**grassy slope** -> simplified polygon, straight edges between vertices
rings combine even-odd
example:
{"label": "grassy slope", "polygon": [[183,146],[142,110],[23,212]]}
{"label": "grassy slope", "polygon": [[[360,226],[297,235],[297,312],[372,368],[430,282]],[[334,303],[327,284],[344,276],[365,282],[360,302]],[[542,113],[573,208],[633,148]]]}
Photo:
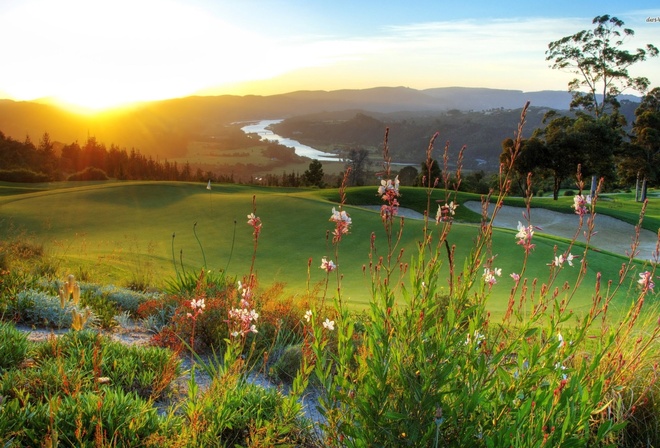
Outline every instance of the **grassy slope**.
{"label": "grassy slope", "polygon": [[[96,183],[25,186],[12,184],[0,184],[0,233],[7,233],[14,229],[25,230],[44,245],[60,266],[62,274],[82,268],[92,273],[92,280],[100,282],[125,283],[136,275],[153,275],[154,283],[162,285],[165,280],[174,276],[172,261],[172,240],[177,263],[181,249],[186,269],[200,269],[203,264],[202,254],[193,234],[194,222],[210,269],[224,269],[229,263],[228,272],[239,277],[248,273],[252,255],[253,239],[246,217],[252,210],[252,197],[256,194],[257,214],[263,223],[256,264],[261,284],[268,285],[276,281],[285,282],[291,292],[302,292],[306,288],[308,259],[312,258],[311,283],[321,282],[325,278],[319,268],[322,255],[335,259],[334,250],[325,233],[333,228],[328,220],[337,190],[320,190],[272,189],[231,185],[217,185],[209,192],[203,184],[155,182],[106,182]],[[375,231],[380,255],[385,253],[385,239],[378,213],[348,206],[347,210],[354,220],[351,232],[342,243],[338,262],[344,276],[343,295],[358,306],[367,304],[369,287],[362,273],[362,265],[368,263],[370,234]],[[504,309],[512,281],[507,274],[521,271],[522,249],[515,245],[514,231],[496,231],[493,240],[493,253],[498,255],[494,265],[503,269],[503,276],[493,290],[491,307],[496,314]],[[591,252],[588,277],[572,308],[583,309],[589,306],[596,271],[602,272],[604,279],[616,279],[624,258]],[[563,248],[566,241],[539,237],[527,269],[527,277],[546,280],[555,245]],[[454,225],[449,241],[457,246],[459,261],[467,256],[477,231],[474,224]],[[409,261],[424,225],[421,221],[406,220],[403,245],[408,251],[404,261]],[[347,199],[348,204],[378,203],[374,187],[349,189]],[[423,210],[427,204],[423,190],[403,189],[402,206]],[[466,221],[478,221],[478,215],[459,207],[457,218]],[[578,268],[565,269],[556,285],[575,278]],[[435,199],[444,200],[444,192],[436,191],[432,199],[432,214],[436,210]],[[660,214],[655,203],[646,215],[655,220]],[[460,194],[458,202],[479,197]],[[621,209],[630,208],[625,202]],[[233,255],[229,260],[233,242]]]}

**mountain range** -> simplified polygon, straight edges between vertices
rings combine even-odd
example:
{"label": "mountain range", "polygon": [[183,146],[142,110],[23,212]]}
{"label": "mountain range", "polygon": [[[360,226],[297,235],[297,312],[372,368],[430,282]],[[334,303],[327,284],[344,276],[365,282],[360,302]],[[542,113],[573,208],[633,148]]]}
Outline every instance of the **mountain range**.
{"label": "mountain range", "polygon": [[[47,103],[4,100],[0,100],[0,132],[22,142],[28,135],[36,143],[46,131],[52,140],[64,143],[83,142],[91,136],[108,145],[113,144],[121,148],[137,148],[144,154],[165,157],[185,155],[186,147],[189,142],[215,134],[232,122],[265,119],[277,119],[322,112],[351,111],[370,113],[418,112],[441,113],[452,111],[486,111],[498,109],[519,109],[529,100],[534,107],[561,110],[569,109],[570,95],[565,91],[549,91],[527,92],[514,90],[456,87],[436,88],[420,90],[404,87],[379,87],[370,89],[323,91],[302,91],[266,96],[248,95],[194,96],[135,104],[128,108],[112,110],[94,115],[77,114]],[[631,95],[621,95],[620,100],[639,102],[641,98]]]}

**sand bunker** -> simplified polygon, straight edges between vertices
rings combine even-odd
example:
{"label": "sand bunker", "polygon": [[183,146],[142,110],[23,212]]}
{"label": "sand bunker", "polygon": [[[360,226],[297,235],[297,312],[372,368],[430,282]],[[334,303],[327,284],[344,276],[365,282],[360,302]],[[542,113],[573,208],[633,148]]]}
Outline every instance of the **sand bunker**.
{"label": "sand bunker", "polygon": [[[635,235],[635,226],[612,217],[596,213],[595,222],[595,234],[591,237],[590,246],[625,256],[630,253],[632,241]],[[542,228],[537,233],[557,236],[572,239],[577,231],[579,223],[579,216],[574,213],[561,213],[541,208],[531,207],[531,224]],[[508,206],[502,206],[495,217],[494,224],[497,227],[516,229],[519,221],[525,225],[526,221],[523,217],[524,208]],[[640,232],[640,241],[637,258],[647,260],[653,259],[653,254],[655,250],[658,237],[656,233],[643,229]],[[469,201],[460,205],[477,213],[482,214],[482,206],[480,202]],[[576,241],[585,242],[586,218],[579,236]],[[494,205],[490,204],[488,212],[490,218]]]}
{"label": "sand bunker", "polygon": [[[591,238],[590,243],[591,247],[626,256],[630,253],[632,241],[635,235],[635,226],[605,215],[597,214],[595,221],[595,233]],[[542,228],[535,233],[552,235],[570,239],[574,237],[579,225],[579,216],[573,213],[561,213],[541,208],[532,208],[531,209],[531,224]],[[524,208],[509,206],[503,206],[498,212],[494,222],[496,227],[511,229],[516,229],[519,221],[526,225],[526,221],[523,217]],[[636,258],[646,260],[652,260],[658,238],[657,233],[642,229],[640,233],[640,242]],[[400,207],[398,212],[399,216],[411,219],[424,219],[423,215],[412,210]],[[459,205],[479,214],[482,214],[482,204],[473,200]],[[585,242],[584,230],[586,230],[587,222],[585,218],[582,230],[576,241]],[[380,210],[380,206],[363,206],[363,208],[374,210]],[[494,205],[490,204],[488,214],[490,218]]]}

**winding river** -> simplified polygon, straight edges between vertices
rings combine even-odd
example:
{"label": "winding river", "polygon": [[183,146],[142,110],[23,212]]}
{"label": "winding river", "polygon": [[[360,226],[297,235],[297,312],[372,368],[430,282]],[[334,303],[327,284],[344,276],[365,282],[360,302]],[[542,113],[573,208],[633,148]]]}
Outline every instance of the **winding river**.
{"label": "winding river", "polygon": [[262,140],[266,140],[275,141],[282,145],[293,148],[297,155],[323,161],[339,161],[340,157],[335,154],[323,152],[309,146],[302,144],[296,140],[287,138],[274,133],[268,127],[274,124],[281,123],[282,119],[276,120],[263,120],[241,127],[242,131],[247,134],[255,133],[259,135]]}

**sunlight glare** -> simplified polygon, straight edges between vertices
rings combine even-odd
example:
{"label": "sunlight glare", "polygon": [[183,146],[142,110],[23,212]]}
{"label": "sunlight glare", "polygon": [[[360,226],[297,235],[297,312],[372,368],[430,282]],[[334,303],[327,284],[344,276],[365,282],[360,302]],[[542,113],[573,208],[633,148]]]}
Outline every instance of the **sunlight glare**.
{"label": "sunlight glare", "polygon": [[[261,36],[233,26],[192,7],[167,0],[126,0],[108,1],[66,0],[58,2],[35,0],[18,6],[1,20],[0,40],[13,42],[13,46],[7,48],[9,59],[19,62],[2,74],[6,91],[16,99],[35,99],[44,98],[95,110],[133,102],[185,96],[209,86],[242,81],[252,78],[266,76],[284,69],[274,64],[266,70],[260,70],[266,64],[273,63],[275,59],[260,60],[254,53],[267,45]],[[31,23],[36,33],[25,33],[17,24]]]}

